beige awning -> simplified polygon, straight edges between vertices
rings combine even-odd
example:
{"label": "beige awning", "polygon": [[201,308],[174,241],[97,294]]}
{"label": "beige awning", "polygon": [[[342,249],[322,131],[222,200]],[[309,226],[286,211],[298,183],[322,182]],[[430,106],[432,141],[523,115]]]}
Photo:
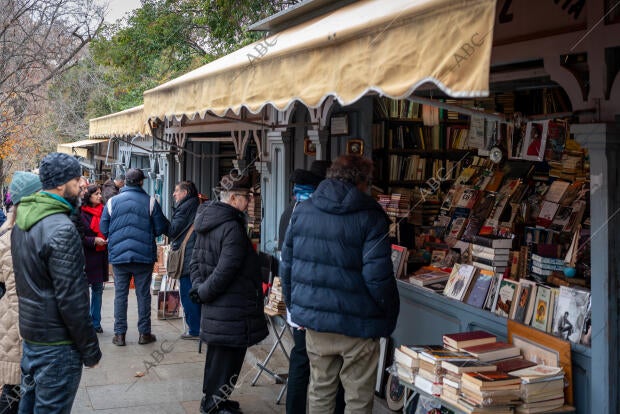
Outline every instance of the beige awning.
{"label": "beige awning", "polygon": [[57,144],[57,152],[65,153],[71,155],[77,155],[81,157],[88,158],[88,152],[87,147],[91,147],[95,145],[100,143],[107,142],[109,139],[89,139],[87,140],[83,140],[67,143]]}
{"label": "beige awning", "polygon": [[147,119],[144,113],[144,106],[140,105],[126,110],[90,120],[89,129],[89,137],[92,138],[104,137],[108,138],[121,137],[140,135],[144,136],[148,128]]}
{"label": "beige awning", "polygon": [[372,91],[394,98],[408,97],[419,85],[431,81],[452,97],[470,97],[487,96],[492,37],[496,0],[362,0],[286,30],[246,47],[144,93],[145,115],[158,119],[187,116],[192,119],[197,115],[203,117],[207,111],[223,116],[229,109],[237,113],[245,106],[254,114],[268,103],[281,110],[297,100],[310,107],[316,107],[332,94],[342,105],[347,105]]}

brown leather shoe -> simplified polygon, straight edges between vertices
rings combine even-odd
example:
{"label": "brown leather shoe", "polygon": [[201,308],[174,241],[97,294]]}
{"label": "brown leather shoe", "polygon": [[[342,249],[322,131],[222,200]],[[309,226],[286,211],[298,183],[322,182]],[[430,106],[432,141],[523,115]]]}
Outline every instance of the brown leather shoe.
{"label": "brown leather shoe", "polygon": [[156,336],[150,333],[146,334],[140,334],[138,343],[142,345],[152,343],[156,341]]}
{"label": "brown leather shoe", "polygon": [[120,334],[118,335],[114,335],[112,342],[115,345],[120,346],[124,346],[126,345],[125,338],[125,334]]}

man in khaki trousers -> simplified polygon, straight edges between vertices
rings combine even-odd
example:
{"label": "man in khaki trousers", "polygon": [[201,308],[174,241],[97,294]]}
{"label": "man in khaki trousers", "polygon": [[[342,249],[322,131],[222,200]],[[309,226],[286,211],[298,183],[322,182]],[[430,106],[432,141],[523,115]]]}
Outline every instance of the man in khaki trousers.
{"label": "man in khaki trousers", "polygon": [[399,310],[399,298],[391,260],[391,249],[388,239],[389,219],[376,201],[366,194],[372,173],[372,162],[360,156],[346,155],[338,158],[327,171],[327,179],[323,181],[309,199],[299,204],[292,215],[283,246],[280,273],[286,304],[294,321],[307,330],[306,343],[311,369],[311,380],[309,388],[309,408],[311,414],[333,414],[338,384],[340,380],[345,390],[346,413],[371,413],[379,352],[379,338],[389,336],[395,328]]}

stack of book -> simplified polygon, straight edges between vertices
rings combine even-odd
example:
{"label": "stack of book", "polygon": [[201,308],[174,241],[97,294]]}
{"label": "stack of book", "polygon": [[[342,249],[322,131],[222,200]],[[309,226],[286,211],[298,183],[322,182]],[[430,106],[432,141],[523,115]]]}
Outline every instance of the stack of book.
{"label": "stack of book", "polygon": [[[472,264],[480,269],[491,271],[495,273],[503,274],[510,263],[510,249],[512,245],[512,239],[491,239],[476,237],[471,245],[471,250]],[[484,240],[490,240],[487,242]]]}
{"label": "stack of book", "polygon": [[469,360],[465,361],[442,361],[442,367],[444,371],[441,398],[452,404],[458,405],[461,391],[461,378],[463,373],[468,372],[481,372],[496,371],[497,369],[496,365],[475,360]]}
{"label": "stack of book", "polygon": [[433,225],[435,218],[439,215],[441,204],[437,195],[438,194],[423,194],[421,189],[412,195],[412,210],[410,216],[409,222],[415,225],[425,226],[429,226]]}
{"label": "stack of book", "polygon": [[524,403],[516,407],[517,413],[541,413],[559,408],[564,405],[564,374],[562,368],[552,367],[541,365],[531,367],[512,372],[511,374],[521,379],[521,397]]}
{"label": "stack of book", "polygon": [[410,205],[409,196],[406,194],[395,193],[393,194],[380,194],[378,198],[378,202],[384,210],[388,216],[395,217],[407,217],[409,213]]}
{"label": "stack of book", "polygon": [[274,277],[272,287],[269,295],[269,299],[267,304],[265,307],[270,310],[277,313],[281,313],[281,314],[286,312],[286,306],[283,298],[281,282],[279,277]]}
{"label": "stack of book", "polygon": [[419,367],[419,354],[424,351],[431,350],[440,350],[444,348],[439,345],[424,345],[420,346],[416,345],[402,345],[398,348],[395,348],[394,353],[394,360],[399,380],[412,384],[414,383],[415,377],[418,373]]}
{"label": "stack of book", "polygon": [[418,374],[415,378],[414,385],[426,393],[438,396],[442,395],[442,389],[444,370],[442,367],[442,362],[447,361],[476,361],[475,357],[465,352],[447,350],[445,349],[433,349],[424,351],[419,354],[419,367]]}
{"label": "stack of book", "polygon": [[548,277],[555,271],[562,272],[566,264],[563,259],[554,258],[548,257],[544,257],[540,255],[536,254],[531,254],[531,264],[530,273],[533,278],[540,283],[544,283]]}
{"label": "stack of book", "polygon": [[250,230],[254,233],[259,233],[262,214],[260,188],[260,186],[253,187],[254,197],[250,198],[248,205],[247,213],[249,218],[248,222],[248,226]]}
{"label": "stack of book", "polygon": [[512,407],[520,403],[521,378],[499,371],[489,371],[487,372],[469,372],[463,373],[461,381],[462,396],[459,400],[460,405],[465,408],[466,413],[480,413],[487,412],[496,414],[505,413],[512,413]]}

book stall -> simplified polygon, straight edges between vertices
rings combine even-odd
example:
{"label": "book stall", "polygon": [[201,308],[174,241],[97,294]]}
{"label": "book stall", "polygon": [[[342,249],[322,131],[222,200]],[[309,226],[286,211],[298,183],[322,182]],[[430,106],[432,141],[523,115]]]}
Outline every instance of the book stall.
{"label": "book stall", "polygon": [[[376,171],[373,192],[392,221],[389,234],[393,243],[392,258],[400,289],[404,283],[423,295],[426,303],[437,300],[437,310],[454,304],[456,314],[463,306],[476,308],[476,318],[487,318],[495,327],[514,322],[542,335],[549,335],[565,343],[570,352],[571,342],[582,350],[589,346],[592,335],[590,313],[590,177],[588,151],[577,143],[570,134],[570,118],[554,116],[562,102],[560,91],[543,92],[543,100],[551,107],[542,114],[523,116],[514,106],[515,101],[498,94],[490,98],[496,105],[500,101],[506,113],[491,112],[478,102],[439,101],[436,107],[415,102],[415,98],[400,101],[377,98],[375,102],[375,122],[373,126],[373,157]],[[514,412],[544,412],[558,407],[518,394],[513,402],[507,398],[509,393],[493,400],[508,404],[489,410],[484,404],[487,384],[478,383],[477,394],[459,407],[464,412]],[[402,372],[405,381],[416,386],[427,381],[420,389],[430,395],[441,395],[434,386],[444,385],[447,399],[456,405],[462,396],[454,378],[448,378],[447,388],[441,376],[430,368],[414,378]],[[523,358],[516,346],[503,348],[503,342],[494,342],[494,350],[503,358]],[[485,364],[500,358],[486,350],[481,355],[470,349],[468,355]],[[513,377],[503,387],[517,393],[537,386],[523,386]],[[475,379],[467,378],[465,382],[472,392]],[[427,364],[443,369],[437,361],[427,360]],[[394,359],[402,355],[397,347]],[[446,326],[455,325],[453,317]],[[421,325],[436,323],[424,320]]]}
{"label": "book stall", "polygon": [[498,341],[496,335],[483,331],[463,332],[443,335],[443,344],[433,345],[401,345],[394,349],[394,362],[390,369],[388,400],[392,409],[404,409],[404,413],[426,413],[430,412],[455,413],[571,413],[575,411],[572,405],[572,374],[570,362],[570,347],[553,336],[541,333],[530,327],[511,322],[508,327],[509,342]]}

